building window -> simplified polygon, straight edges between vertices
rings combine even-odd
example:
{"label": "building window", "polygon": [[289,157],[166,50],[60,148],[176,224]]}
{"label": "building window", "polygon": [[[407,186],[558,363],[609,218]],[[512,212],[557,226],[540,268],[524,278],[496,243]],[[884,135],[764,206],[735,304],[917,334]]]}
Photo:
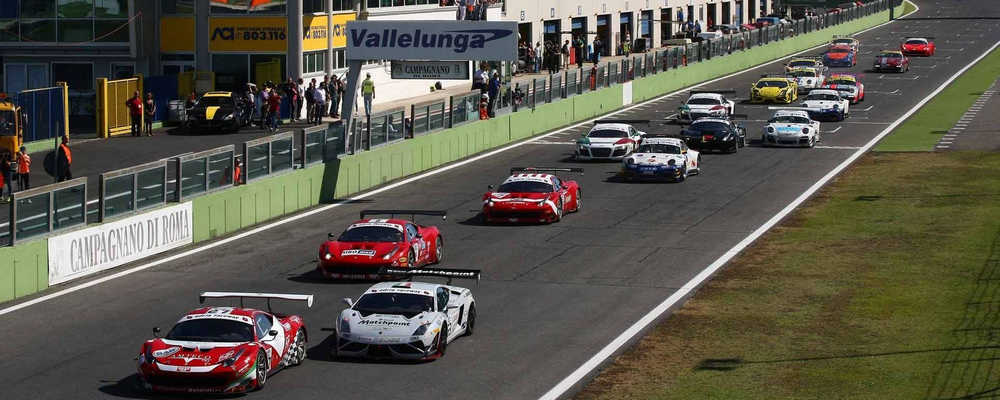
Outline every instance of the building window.
{"label": "building window", "polygon": [[268,81],[278,85],[286,80],[285,60],[286,58],[284,54],[254,54],[250,56],[250,82],[256,83],[260,88]]}
{"label": "building window", "polygon": [[214,54],[212,57],[212,69],[216,77],[215,84],[217,90],[235,90],[239,88],[245,87],[245,83],[249,82],[248,69],[248,55],[222,54]]}
{"label": "building window", "polygon": [[8,1],[6,2],[0,2],[0,19],[5,19],[18,18],[18,3],[15,1]]}
{"label": "building window", "polygon": [[211,12],[214,14],[286,14],[286,0],[210,0],[211,6]]}
{"label": "building window", "polygon": [[93,16],[94,7],[93,0],[58,0],[58,18],[92,18]]}
{"label": "building window", "polygon": [[347,67],[346,58],[346,54],[345,49],[334,50],[334,64],[333,69],[341,69]]}
{"label": "building window", "polygon": [[21,0],[20,15],[21,18],[52,18],[56,17],[56,3],[52,0]]}
{"label": "building window", "polygon": [[127,18],[129,15],[128,4],[128,0],[95,0],[95,16],[98,18]]}
{"label": "building window", "polygon": [[56,42],[56,20],[51,19],[49,20],[21,20],[21,36],[23,41],[42,42]]}
{"label": "building window", "polygon": [[353,0],[333,0],[333,11],[353,10]]}
{"label": "building window", "polygon": [[6,19],[4,20],[0,20],[0,42],[14,42],[18,41],[19,31],[19,24],[17,20],[13,19]]}
{"label": "building window", "polygon": [[93,20],[87,19],[82,20],[59,20],[58,25],[58,42],[86,42],[94,40]]}
{"label": "building window", "polygon": [[129,31],[128,20],[95,20],[94,24],[95,38],[97,42],[129,42]]}
{"label": "building window", "polygon": [[303,0],[302,6],[303,14],[320,13],[326,12],[325,8],[325,4],[326,0]]}
{"label": "building window", "polygon": [[325,71],[326,55],[326,50],[322,51],[303,53],[303,72],[309,74],[307,73],[321,72]]}
{"label": "building window", "polygon": [[186,15],[190,15],[194,14],[194,0],[162,0],[161,9],[164,14]]}
{"label": "building window", "polygon": [[93,65],[89,63],[54,63],[51,64],[52,72],[52,81],[57,82],[66,82],[69,88],[78,92],[87,92],[93,90],[94,82]]}

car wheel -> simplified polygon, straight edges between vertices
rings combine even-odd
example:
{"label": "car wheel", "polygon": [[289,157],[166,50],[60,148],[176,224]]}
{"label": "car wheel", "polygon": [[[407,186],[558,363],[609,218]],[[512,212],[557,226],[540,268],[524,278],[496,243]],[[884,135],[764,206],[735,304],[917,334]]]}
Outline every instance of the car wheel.
{"label": "car wheel", "polygon": [[258,352],[257,357],[255,368],[255,385],[254,390],[261,390],[265,385],[267,377],[268,371],[267,358],[265,353],[265,349],[261,348]]}
{"label": "car wheel", "polygon": [[574,212],[579,212],[582,206],[582,191],[578,189],[576,195],[576,208],[575,206]]}
{"label": "car wheel", "polygon": [[734,143],[732,148],[730,152],[729,150],[729,153],[737,153],[739,148],[739,147],[738,143]]}
{"label": "car wheel", "polygon": [[811,148],[815,147],[815,143],[816,143],[815,137],[811,138],[808,144],[808,147]]}
{"label": "car wheel", "polygon": [[681,183],[679,182],[683,182],[687,178],[688,174],[687,168],[685,167],[681,174],[676,178],[676,182]]}
{"label": "car wheel", "polygon": [[289,365],[296,366],[301,364],[304,360],[306,356],[306,341],[305,336],[301,328],[300,328],[296,335],[293,346],[290,350],[295,351],[292,355],[289,360]]}
{"label": "car wheel", "polygon": [[414,250],[411,248],[408,253],[407,262],[407,264],[411,267],[417,267],[418,264],[416,259]]}
{"label": "car wheel", "polygon": [[446,323],[442,328],[438,335],[438,341],[436,346],[437,350],[437,356],[442,358],[445,354],[447,348],[448,328]]}
{"label": "car wheel", "polygon": [[436,264],[441,262],[443,258],[443,242],[440,236],[438,236],[435,240],[435,261],[434,263]]}
{"label": "car wheel", "polygon": [[700,175],[702,162],[699,154],[696,160],[696,172],[699,176]]}
{"label": "car wheel", "polygon": [[471,303],[466,319],[466,328],[464,336],[469,336],[473,335],[474,331],[474,327],[476,319],[476,312],[475,303]]}
{"label": "car wheel", "polygon": [[560,199],[557,205],[556,213],[555,218],[553,222],[560,222],[564,211],[564,205],[561,198]]}

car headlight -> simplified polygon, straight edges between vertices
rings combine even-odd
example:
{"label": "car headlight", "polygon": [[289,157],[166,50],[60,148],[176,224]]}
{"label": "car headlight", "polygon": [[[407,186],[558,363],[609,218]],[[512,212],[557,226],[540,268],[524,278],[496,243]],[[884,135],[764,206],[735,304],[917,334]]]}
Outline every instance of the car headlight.
{"label": "car headlight", "polygon": [[769,126],[766,128],[766,132],[769,133],[773,134],[775,131],[773,127]]}
{"label": "car headlight", "polygon": [[724,141],[729,141],[733,140],[733,135],[728,135],[723,138]]}
{"label": "car headlight", "polygon": [[224,118],[224,120],[232,120],[234,116],[232,115],[234,114],[227,114]]}
{"label": "car headlight", "polygon": [[225,366],[230,367],[237,361],[244,351],[244,349],[240,349],[240,350],[230,357],[227,358],[220,362]]}
{"label": "car headlight", "polygon": [[634,159],[630,158],[627,158],[626,160],[626,164],[631,165],[635,163]]}
{"label": "car headlight", "polygon": [[332,254],[327,251],[324,257],[325,260],[330,260],[332,258]]}
{"label": "car headlight", "polygon": [[421,336],[425,334],[426,333],[428,324],[426,324],[419,326],[412,334],[412,336]]}
{"label": "car headlight", "polygon": [[833,107],[834,110],[838,110],[840,108],[838,104],[834,104]]}
{"label": "car headlight", "polygon": [[808,134],[809,133],[809,129],[807,128],[802,128],[802,131],[800,131],[804,134]]}
{"label": "car headlight", "polygon": [[351,332],[350,326],[349,322],[347,318],[342,318],[339,325],[339,333],[342,335],[349,335]]}

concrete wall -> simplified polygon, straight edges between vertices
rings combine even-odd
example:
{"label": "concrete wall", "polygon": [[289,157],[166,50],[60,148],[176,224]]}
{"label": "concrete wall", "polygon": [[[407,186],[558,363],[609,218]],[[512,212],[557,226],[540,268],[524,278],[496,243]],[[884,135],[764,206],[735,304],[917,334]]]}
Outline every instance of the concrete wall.
{"label": "concrete wall", "polygon": [[48,287],[48,271],[47,264],[48,260],[47,241],[43,239],[18,244],[16,247],[0,247],[0,302],[8,301],[35,293]]}

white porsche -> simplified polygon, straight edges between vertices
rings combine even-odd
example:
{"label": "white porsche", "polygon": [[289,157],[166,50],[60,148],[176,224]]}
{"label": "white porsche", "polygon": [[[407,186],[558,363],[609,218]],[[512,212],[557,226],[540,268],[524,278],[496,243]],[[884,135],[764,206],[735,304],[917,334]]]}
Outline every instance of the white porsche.
{"label": "white porsche", "polygon": [[688,148],[685,142],[679,138],[661,137],[647,137],[633,154],[625,158],[619,175],[625,179],[634,180],[671,180],[682,183],[690,174],[700,174],[701,168],[700,152]]}
{"label": "white porsche", "polygon": [[824,74],[816,68],[808,67],[796,67],[787,72],[788,77],[795,80],[798,86],[799,93],[804,93],[816,88],[820,88],[824,84],[825,78]]}
{"label": "white porsche", "polygon": [[821,139],[820,122],[811,119],[807,111],[791,109],[778,109],[768,122],[764,129],[761,140],[762,146],[814,147]]}
{"label": "white porsche", "polygon": [[383,268],[380,273],[398,276],[427,276],[448,277],[449,284],[439,284],[416,282],[381,282],[372,286],[355,302],[349,298],[343,299],[349,308],[343,310],[337,320],[335,339],[330,347],[332,358],[347,357],[386,359],[431,360],[444,356],[448,344],[461,336],[471,335],[476,321],[476,303],[469,289],[449,285],[451,278],[479,279],[479,270],[469,270],[426,268]]}
{"label": "white porsche", "polygon": [[848,117],[850,104],[849,100],[842,98],[840,94],[837,90],[827,89],[814,89],[809,92],[802,104],[803,110],[808,111],[810,118],[815,120],[842,121]]}
{"label": "white porsche", "polygon": [[633,151],[646,133],[637,130],[627,122],[611,122],[614,120],[598,120],[588,133],[577,140],[574,158],[578,160],[621,160]]}

